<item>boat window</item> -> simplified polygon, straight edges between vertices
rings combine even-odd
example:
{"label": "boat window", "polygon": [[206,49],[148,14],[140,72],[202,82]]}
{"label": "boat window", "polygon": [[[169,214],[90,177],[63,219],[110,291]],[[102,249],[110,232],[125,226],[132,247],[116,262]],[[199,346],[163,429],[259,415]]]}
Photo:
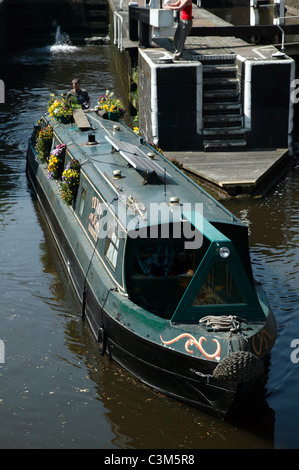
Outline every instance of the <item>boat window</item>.
{"label": "boat window", "polygon": [[145,240],[135,241],[131,245],[126,264],[126,283],[128,292],[130,299],[138,305],[150,312],[162,318],[170,319],[173,315],[186,289],[191,281],[202,256],[205,250],[201,249],[193,250],[184,248],[184,240],[178,240],[170,239],[164,240],[158,239],[154,241]]}
{"label": "boat window", "polygon": [[110,229],[108,232],[105,250],[105,255],[106,257],[109,261],[114,269],[116,268],[117,260],[119,245],[119,239],[117,235],[113,229]]}
{"label": "boat window", "polygon": [[185,250],[180,247],[168,244],[166,245],[146,245],[137,247],[134,258],[133,273],[133,277],[137,278],[140,277],[147,278],[158,277],[173,277],[177,276],[182,277],[192,277],[194,273],[194,255],[192,250]]}
{"label": "boat window", "polygon": [[80,217],[82,217],[84,209],[86,194],[86,189],[84,186],[82,189],[80,201],[79,206],[79,213]]}
{"label": "boat window", "polygon": [[205,281],[202,285],[193,302],[193,306],[211,305],[236,304],[244,303],[244,300],[238,289],[228,266],[226,262],[216,262],[212,267]]}

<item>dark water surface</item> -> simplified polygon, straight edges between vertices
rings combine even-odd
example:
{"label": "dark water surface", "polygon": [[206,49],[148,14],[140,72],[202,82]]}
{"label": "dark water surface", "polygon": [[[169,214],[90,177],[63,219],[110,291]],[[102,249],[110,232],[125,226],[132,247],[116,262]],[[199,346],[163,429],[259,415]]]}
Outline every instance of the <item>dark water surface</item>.
{"label": "dark water surface", "polygon": [[298,289],[299,284],[298,227],[299,194],[298,183],[299,170],[296,166],[267,198],[254,200],[229,201],[224,204],[249,224],[251,249],[255,275],[264,286],[277,318],[278,338],[271,356],[265,393],[266,406],[240,414],[237,421],[225,423],[162,395],[144,386],[106,357],[101,358],[87,325],[80,319],[80,309],[43,216],[28,184],[25,173],[25,152],[33,123],[45,110],[50,92],[61,93],[69,89],[72,77],[79,75],[90,94],[93,106],[98,95],[108,88],[117,91],[118,81],[112,63],[110,46],[81,46],[75,49],[32,48],[1,59],[0,77],[6,84],[6,105],[0,104],[0,281],[1,290],[0,311],[0,338],[5,344],[5,363],[0,365],[0,448],[176,449],[299,448],[298,421],[299,365],[291,361],[291,341],[299,337],[299,312]]}

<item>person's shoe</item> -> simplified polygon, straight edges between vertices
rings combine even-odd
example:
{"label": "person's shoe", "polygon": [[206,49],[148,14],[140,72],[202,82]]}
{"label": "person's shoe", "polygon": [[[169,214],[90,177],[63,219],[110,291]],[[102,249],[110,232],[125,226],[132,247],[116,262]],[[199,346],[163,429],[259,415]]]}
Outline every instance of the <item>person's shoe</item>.
{"label": "person's shoe", "polygon": [[178,54],[174,53],[173,58],[174,62],[175,61],[183,60],[182,54]]}

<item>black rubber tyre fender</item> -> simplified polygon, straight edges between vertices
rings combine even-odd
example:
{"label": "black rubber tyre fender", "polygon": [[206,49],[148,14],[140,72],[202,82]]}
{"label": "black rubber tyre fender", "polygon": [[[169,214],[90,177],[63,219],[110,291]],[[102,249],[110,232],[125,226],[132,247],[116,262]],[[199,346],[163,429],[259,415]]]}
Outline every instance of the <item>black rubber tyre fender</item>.
{"label": "black rubber tyre fender", "polygon": [[219,380],[227,380],[236,382],[241,383],[256,379],[264,373],[264,368],[260,358],[248,351],[238,351],[230,354],[223,359],[216,367],[213,372],[213,377]]}

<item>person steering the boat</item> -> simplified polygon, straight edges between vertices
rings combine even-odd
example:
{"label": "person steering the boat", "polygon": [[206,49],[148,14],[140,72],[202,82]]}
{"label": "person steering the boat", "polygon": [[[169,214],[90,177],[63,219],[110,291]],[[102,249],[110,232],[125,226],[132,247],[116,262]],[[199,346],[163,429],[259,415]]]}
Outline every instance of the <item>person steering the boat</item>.
{"label": "person steering the boat", "polygon": [[76,78],[72,80],[73,89],[68,92],[66,97],[67,99],[73,97],[77,99],[78,104],[82,106],[82,109],[88,109],[90,106],[90,99],[87,90],[81,88],[80,79]]}

